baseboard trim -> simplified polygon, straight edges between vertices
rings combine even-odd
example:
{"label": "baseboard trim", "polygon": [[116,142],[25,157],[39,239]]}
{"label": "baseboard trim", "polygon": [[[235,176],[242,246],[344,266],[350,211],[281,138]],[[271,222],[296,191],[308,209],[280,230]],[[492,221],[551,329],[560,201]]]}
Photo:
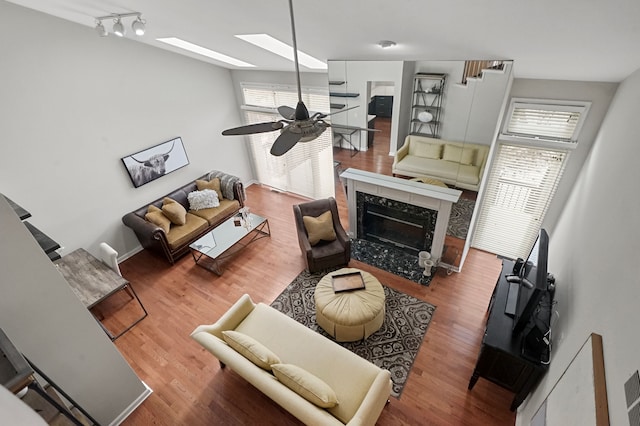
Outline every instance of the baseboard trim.
{"label": "baseboard trim", "polygon": [[144,381],[141,381],[145,388],[142,394],[135,400],[119,415],[108,425],[110,426],[115,426],[119,425],[140,405],[154,392]]}
{"label": "baseboard trim", "polygon": [[118,257],[118,263],[120,263],[124,261],[138,253],[144,250],[144,248],[140,245],[138,245],[138,246],[126,253]]}

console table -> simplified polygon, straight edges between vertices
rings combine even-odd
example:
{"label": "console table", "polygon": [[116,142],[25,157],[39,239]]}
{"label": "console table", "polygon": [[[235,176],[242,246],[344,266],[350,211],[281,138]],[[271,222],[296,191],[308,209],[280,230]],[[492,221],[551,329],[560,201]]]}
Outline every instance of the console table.
{"label": "console table", "polygon": [[548,369],[549,366],[523,356],[522,349],[525,332],[516,336],[512,336],[513,318],[504,312],[509,288],[509,284],[505,278],[513,269],[514,261],[503,260],[503,266],[488,307],[489,313],[486,325],[485,333],[477,362],[468,386],[471,391],[480,376],[498,385],[515,393],[510,409],[514,411],[534,388]]}
{"label": "console table", "polygon": [[117,339],[147,316],[147,312],[132,286],[129,282],[84,249],[80,248],[64,256],[55,263],[59,271],[67,281],[77,297],[89,310],[117,292],[123,290],[127,291],[131,297],[137,300],[144,314],[125,329],[115,336],[96,319],[111,340]]}

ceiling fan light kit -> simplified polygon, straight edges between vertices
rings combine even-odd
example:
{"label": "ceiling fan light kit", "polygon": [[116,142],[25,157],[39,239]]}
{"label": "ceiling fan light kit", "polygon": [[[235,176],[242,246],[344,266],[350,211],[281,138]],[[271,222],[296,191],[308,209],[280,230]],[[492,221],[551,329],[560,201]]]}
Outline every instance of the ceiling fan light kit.
{"label": "ceiling fan light kit", "polygon": [[133,32],[138,36],[144,35],[146,30],[146,21],[141,18],[141,12],[132,12],[130,13],[125,13],[121,14],[113,13],[106,16],[96,17],[96,25],[95,29],[99,36],[105,37],[109,34],[102,21],[105,20],[110,19],[114,21],[113,29],[113,34],[119,37],[123,37],[127,33],[121,18],[136,17],[136,18],[131,25]]}
{"label": "ceiling fan light kit", "polygon": [[[302,99],[298,54],[292,0],[289,0],[289,7],[292,33],[293,49],[298,100],[295,110],[288,106],[281,106],[277,109],[283,119],[273,122],[258,123],[227,129],[221,133],[226,136],[235,135],[247,135],[280,130],[280,134],[273,143],[269,153],[275,156],[282,156],[299,142],[307,142],[318,138],[331,124],[323,120],[332,113],[325,114],[318,112],[310,115]],[[375,129],[359,128],[354,129],[370,131]],[[335,112],[337,113],[346,111],[350,108]]]}

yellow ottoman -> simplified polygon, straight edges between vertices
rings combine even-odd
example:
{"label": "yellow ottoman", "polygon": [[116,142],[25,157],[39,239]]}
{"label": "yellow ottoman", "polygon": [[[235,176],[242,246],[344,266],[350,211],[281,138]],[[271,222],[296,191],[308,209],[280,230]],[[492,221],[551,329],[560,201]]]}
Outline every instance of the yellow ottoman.
{"label": "yellow ottoman", "polygon": [[[369,273],[355,268],[343,268],[326,275],[318,282],[314,295],[316,307],[316,321],[323,329],[338,341],[345,342],[365,339],[380,328],[384,322],[385,308],[385,296],[383,287],[375,277]],[[340,292],[336,293],[333,289],[332,276],[350,272],[361,272],[365,285],[365,289]]]}
{"label": "yellow ottoman", "polygon": [[441,181],[433,178],[425,177],[416,177],[409,180],[413,181],[417,181],[423,183],[442,187],[447,188],[447,185]]}

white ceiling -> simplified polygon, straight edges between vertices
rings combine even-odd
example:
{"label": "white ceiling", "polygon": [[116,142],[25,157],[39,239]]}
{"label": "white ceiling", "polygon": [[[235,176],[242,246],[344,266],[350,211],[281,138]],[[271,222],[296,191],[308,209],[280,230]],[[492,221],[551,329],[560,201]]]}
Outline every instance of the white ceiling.
{"label": "white ceiling", "polygon": [[[331,59],[419,60],[514,59],[514,75],[520,78],[532,78],[619,82],[640,67],[640,1],[636,0],[448,0],[444,1],[404,0],[293,0],[299,49],[324,61]],[[287,0],[181,0],[7,0],[14,3],[90,27],[95,27],[95,17],[112,13],[141,12],[147,23],[147,33],[142,38],[131,35],[130,27],[126,37],[157,47],[183,53],[178,49],[156,42],[156,38],[177,37],[256,65],[259,70],[293,70],[293,63],[236,38],[233,34],[266,33],[291,45],[291,34]],[[397,47],[382,50],[376,43],[381,40],[397,41]],[[228,68],[233,67],[196,55],[187,55]],[[111,24],[105,21],[105,26],[110,30]]]}

